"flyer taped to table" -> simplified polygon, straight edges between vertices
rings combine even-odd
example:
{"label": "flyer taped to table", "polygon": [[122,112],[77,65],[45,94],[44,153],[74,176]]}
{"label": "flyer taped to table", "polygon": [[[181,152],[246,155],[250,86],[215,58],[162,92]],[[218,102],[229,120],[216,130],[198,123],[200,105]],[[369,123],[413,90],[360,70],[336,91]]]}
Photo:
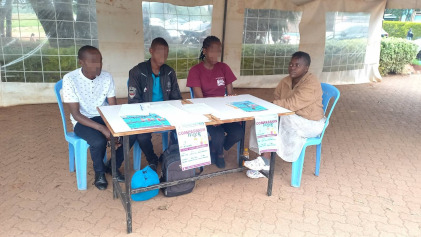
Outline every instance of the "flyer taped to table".
{"label": "flyer taped to table", "polygon": [[178,138],[182,171],[196,168],[211,164],[207,130],[204,122],[197,122],[195,123],[185,124],[181,124],[176,126],[176,130]]}
{"label": "flyer taped to table", "polygon": [[277,114],[273,114],[271,115],[264,115],[255,117],[255,123],[257,143],[258,144],[259,154],[266,152],[277,152],[278,136],[278,120],[279,118]]}

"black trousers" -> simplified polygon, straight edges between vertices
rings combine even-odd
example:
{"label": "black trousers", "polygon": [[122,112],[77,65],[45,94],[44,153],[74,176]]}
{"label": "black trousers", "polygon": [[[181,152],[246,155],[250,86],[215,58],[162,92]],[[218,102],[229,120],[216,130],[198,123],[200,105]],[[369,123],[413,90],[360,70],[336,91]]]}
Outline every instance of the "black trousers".
{"label": "black trousers", "polygon": [[[155,153],[153,147],[152,140],[151,142],[152,137],[152,133],[146,133],[142,134],[130,135],[130,147],[132,147],[136,140],[137,140],[142,151],[145,154],[148,164],[153,164],[158,165],[158,157]],[[174,144],[177,143],[177,140],[174,133],[171,131],[169,131],[171,142],[170,140],[170,144]],[[166,134],[161,134],[164,135]]]}
{"label": "black trousers", "polygon": [[[104,157],[106,152],[107,140],[105,136],[99,131],[81,124],[77,123],[74,129],[75,134],[85,140],[86,140],[89,145],[90,152],[93,163],[93,167],[95,172],[105,172],[105,166],[103,162]],[[120,146],[116,151],[116,167],[119,168],[124,160],[123,151],[123,146]],[[105,124],[101,117],[97,116],[90,119],[92,120],[105,126]]]}
{"label": "black trousers", "polygon": [[153,164],[158,165],[158,158],[154,151],[153,146],[151,139],[152,139],[152,134],[150,133],[146,133],[142,134],[130,135],[130,148],[134,144],[136,140],[137,140],[142,151],[144,153],[149,164]]}
{"label": "black trousers", "polygon": [[244,137],[244,132],[240,123],[237,122],[233,123],[229,123],[223,124],[216,126],[213,125],[207,126],[207,130],[211,138],[211,142],[210,151],[216,153],[219,157],[223,156],[223,149],[228,150],[235,144],[239,141]]}

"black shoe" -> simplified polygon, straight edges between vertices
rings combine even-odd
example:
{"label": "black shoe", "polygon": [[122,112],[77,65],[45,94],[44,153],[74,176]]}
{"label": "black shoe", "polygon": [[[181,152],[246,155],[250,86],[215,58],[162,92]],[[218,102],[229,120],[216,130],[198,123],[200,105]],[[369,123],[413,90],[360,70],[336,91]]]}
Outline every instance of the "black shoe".
{"label": "black shoe", "polygon": [[[125,182],[125,177],[117,168],[116,173],[116,177],[118,182],[123,183]],[[112,177],[112,172],[110,168],[108,171],[107,169],[107,173],[109,173]]]}
{"label": "black shoe", "polygon": [[[117,181],[123,183],[121,182],[125,182],[125,177],[117,168],[116,173],[116,175]],[[107,161],[106,165],[105,163],[105,169],[106,173],[110,174],[112,176],[111,162],[110,161]]]}
{"label": "black shoe", "polygon": [[217,158],[216,161],[216,166],[221,169],[225,168],[225,162],[224,158]]}
{"label": "black shoe", "polygon": [[95,172],[95,180],[93,184],[100,190],[105,190],[107,188],[108,184],[108,183],[105,177],[105,173],[101,172]]}

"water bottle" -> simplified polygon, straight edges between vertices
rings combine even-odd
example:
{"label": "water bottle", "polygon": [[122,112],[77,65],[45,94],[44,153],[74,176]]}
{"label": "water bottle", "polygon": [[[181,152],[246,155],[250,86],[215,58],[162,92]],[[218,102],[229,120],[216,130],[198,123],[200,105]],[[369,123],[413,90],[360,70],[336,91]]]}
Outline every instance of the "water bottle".
{"label": "water bottle", "polygon": [[249,160],[249,152],[248,148],[244,148],[243,154],[240,156],[240,158],[242,162],[241,161],[242,165],[243,166],[244,166],[244,162]]}
{"label": "water bottle", "polygon": [[244,160],[249,160],[249,152],[248,148],[244,148],[243,157]]}

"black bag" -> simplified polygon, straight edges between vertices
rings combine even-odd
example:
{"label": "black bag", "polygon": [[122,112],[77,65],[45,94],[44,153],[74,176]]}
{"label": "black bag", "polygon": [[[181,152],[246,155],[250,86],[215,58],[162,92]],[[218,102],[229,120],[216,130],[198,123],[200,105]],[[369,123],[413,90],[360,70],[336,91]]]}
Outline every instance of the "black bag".
{"label": "black bag", "polygon": [[[168,182],[180,180],[192,177],[199,175],[203,171],[203,167],[200,168],[200,172],[197,174],[195,169],[185,170],[187,171],[182,171],[181,167],[181,163],[178,144],[173,144],[161,155],[160,159],[162,159],[162,173],[161,182]],[[178,196],[192,192],[195,186],[195,181],[191,181],[193,182],[188,182],[164,188],[162,190],[165,196],[170,197]]]}

